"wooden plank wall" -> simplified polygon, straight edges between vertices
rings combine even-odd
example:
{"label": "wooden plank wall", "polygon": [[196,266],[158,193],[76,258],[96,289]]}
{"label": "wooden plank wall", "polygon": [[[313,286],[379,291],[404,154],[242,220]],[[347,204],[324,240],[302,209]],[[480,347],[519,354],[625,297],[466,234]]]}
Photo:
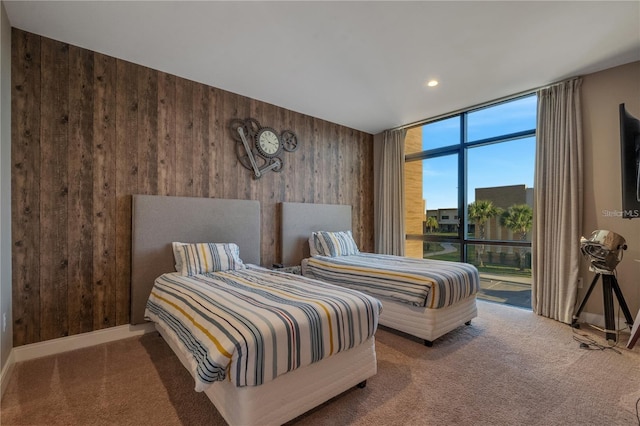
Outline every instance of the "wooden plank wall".
{"label": "wooden plank wall", "polygon": [[[12,36],[12,182],[13,296],[14,344],[18,346],[129,323],[131,194],[146,194],[247,199],[259,200],[262,208],[261,263],[266,266],[280,260],[278,203],[282,201],[352,204],[354,213],[353,231],[357,242],[364,251],[373,251],[373,136],[358,131],[84,49],[14,29]],[[295,131],[301,146],[295,153],[283,153],[284,167],[280,173],[269,173],[257,181],[236,161],[235,146],[227,129],[229,119],[254,117],[264,126]]]}

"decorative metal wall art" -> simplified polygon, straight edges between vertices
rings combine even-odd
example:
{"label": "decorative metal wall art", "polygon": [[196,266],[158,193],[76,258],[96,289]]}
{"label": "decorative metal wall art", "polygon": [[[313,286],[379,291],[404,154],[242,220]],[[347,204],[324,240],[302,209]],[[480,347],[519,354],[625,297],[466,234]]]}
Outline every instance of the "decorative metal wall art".
{"label": "decorative metal wall art", "polygon": [[290,130],[286,130],[278,134],[277,131],[270,127],[262,127],[258,121],[252,118],[243,119],[231,119],[229,127],[233,139],[236,143],[236,154],[240,163],[246,168],[254,172],[254,179],[258,179],[269,171],[280,172],[283,166],[282,151],[292,152],[298,149],[298,142],[296,134]]}

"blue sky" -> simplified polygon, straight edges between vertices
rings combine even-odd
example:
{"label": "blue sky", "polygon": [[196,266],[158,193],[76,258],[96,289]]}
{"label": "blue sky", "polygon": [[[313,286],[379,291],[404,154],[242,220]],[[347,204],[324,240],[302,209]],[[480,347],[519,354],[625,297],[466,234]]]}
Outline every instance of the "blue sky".
{"label": "blue sky", "polygon": [[[523,184],[529,188],[533,187],[533,181],[535,150],[535,137],[468,149],[468,202],[474,201],[474,188]],[[468,140],[472,141],[535,128],[536,112],[536,96],[531,96],[469,113],[467,123]],[[449,155],[423,161],[423,197],[427,202],[427,209],[446,208],[455,208],[457,204],[457,156]],[[460,119],[456,117],[423,126],[423,149],[431,149],[459,143],[460,137]]]}

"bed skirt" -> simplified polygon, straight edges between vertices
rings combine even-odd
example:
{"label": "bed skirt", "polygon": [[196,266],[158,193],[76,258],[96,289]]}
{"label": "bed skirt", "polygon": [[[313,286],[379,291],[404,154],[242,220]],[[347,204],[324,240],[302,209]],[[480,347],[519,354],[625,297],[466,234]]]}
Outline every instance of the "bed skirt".
{"label": "bed skirt", "polygon": [[[375,347],[375,338],[371,337],[362,344],[347,351],[341,352],[313,364],[295,370],[259,386],[237,387],[228,381],[215,383],[205,393],[229,425],[279,425],[289,421],[375,375],[377,371]],[[189,370],[187,361],[173,346],[170,339],[166,338],[165,332],[160,324],[155,324],[158,331],[169,345],[185,367]]]}
{"label": "bed skirt", "polygon": [[472,296],[461,300],[452,305],[443,308],[435,309],[414,306],[386,299],[380,299],[384,305],[378,324],[407,333],[430,342],[445,334],[470,321],[477,316],[476,295]]}

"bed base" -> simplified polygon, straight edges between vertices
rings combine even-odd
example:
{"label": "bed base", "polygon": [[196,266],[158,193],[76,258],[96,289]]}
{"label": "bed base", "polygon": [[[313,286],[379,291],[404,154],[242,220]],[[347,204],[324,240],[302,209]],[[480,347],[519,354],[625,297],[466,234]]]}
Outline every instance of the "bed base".
{"label": "bed base", "polygon": [[[376,374],[377,370],[375,347],[375,338],[371,337],[364,343],[347,351],[339,353],[316,363],[294,370],[260,386],[237,387],[228,381],[215,383],[204,392],[229,425],[279,425],[291,420],[334,397],[353,387],[364,388],[368,378]],[[187,360],[176,347],[161,324],[155,324],[156,328],[188,371],[192,371]]]}
{"label": "bed base", "polygon": [[476,295],[459,301],[452,305],[443,308],[433,309],[409,305],[391,300],[380,298],[383,304],[383,309],[378,324],[406,333],[424,340],[425,346],[431,347],[436,339],[463,325],[470,325],[472,319],[477,316]]}

